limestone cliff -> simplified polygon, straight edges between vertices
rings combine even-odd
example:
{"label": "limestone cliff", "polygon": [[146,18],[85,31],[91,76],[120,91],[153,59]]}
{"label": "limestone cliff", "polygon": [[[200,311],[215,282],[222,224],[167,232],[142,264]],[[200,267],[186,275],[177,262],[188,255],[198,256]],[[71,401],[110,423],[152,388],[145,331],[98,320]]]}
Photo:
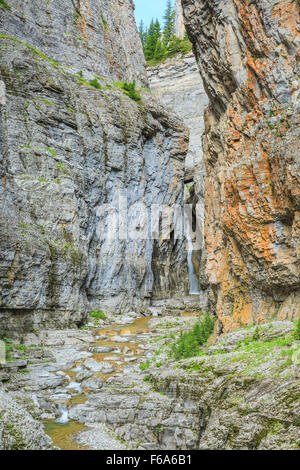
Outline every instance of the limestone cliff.
{"label": "limestone cliff", "polygon": [[[169,293],[183,283],[186,257],[181,248],[181,242],[144,240],[102,239],[98,232],[107,230],[109,213],[100,211],[103,204],[117,205],[119,192],[128,198],[128,230],[137,235],[143,230],[137,203],[143,202],[149,210],[152,203],[169,205],[182,203],[183,193],[184,162],[188,139],[186,129],[178,119],[170,115],[144,91],[140,103],[129,98],[119,82],[135,80],[142,85],[147,83],[142,50],[135,25],[132,0],[54,0],[49,2],[9,0],[6,8],[0,6],[0,81],[7,90],[0,103],[0,191],[1,213],[0,248],[0,332],[6,334],[43,326],[62,327],[68,325],[81,324],[89,309],[105,309],[120,312],[137,309],[149,304],[154,281],[151,265],[153,257],[161,260],[160,281]],[[172,260],[166,263],[166,253],[172,251]]]}
{"label": "limestone cliff", "polygon": [[181,0],[175,0],[174,7],[174,32],[177,37],[183,38],[185,34],[185,29],[183,15],[181,3]]}
{"label": "limestone cliff", "polygon": [[239,325],[264,321],[268,317],[275,316],[279,319],[296,318],[300,315],[300,199],[299,111],[299,27],[300,21],[298,1],[254,0],[250,1],[230,0],[182,0],[186,26],[210,102],[205,118],[204,156],[207,173],[205,188],[205,215],[207,262],[207,272],[211,285],[211,301],[220,320],[220,328],[226,331]]}
{"label": "limestone cliff", "polygon": [[[202,143],[202,137],[204,130],[204,111],[208,104],[208,99],[204,89],[195,58],[193,53],[188,53],[183,58],[180,54],[152,67],[147,68],[148,77],[151,91],[160,103],[173,112],[181,119],[189,130],[189,147],[185,162],[185,180],[186,184],[185,195],[185,202],[194,205],[194,212],[196,216],[196,203],[197,205],[197,220],[199,229],[203,234],[204,224],[204,195],[203,191],[204,185],[205,168],[203,160]],[[205,256],[203,242],[202,238],[199,249],[193,251],[193,260],[196,273],[197,273],[202,294],[200,298],[200,307],[204,309],[207,305],[207,298],[206,294],[207,280],[205,274]],[[178,14],[179,5],[181,10],[181,6],[176,3],[176,9]]]}

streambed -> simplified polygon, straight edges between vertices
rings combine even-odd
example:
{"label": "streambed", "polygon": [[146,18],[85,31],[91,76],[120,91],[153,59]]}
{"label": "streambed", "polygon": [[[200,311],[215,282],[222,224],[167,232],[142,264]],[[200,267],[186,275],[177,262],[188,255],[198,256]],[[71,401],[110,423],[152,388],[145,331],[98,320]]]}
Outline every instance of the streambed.
{"label": "streambed", "polygon": [[[96,369],[89,379],[101,379],[103,382],[102,388],[111,377],[121,375],[124,371],[129,374],[129,364],[135,362],[145,356],[147,349],[146,343],[153,329],[150,325],[152,317],[144,317],[132,320],[132,324],[115,324],[98,330],[94,342],[88,348],[94,352],[90,359],[95,361],[100,365],[106,364],[108,367],[101,368],[98,372]],[[87,401],[89,390],[80,382],[76,380],[76,376],[85,368],[84,364],[86,359],[76,362],[75,366],[71,369],[64,371],[69,378],[70,383],[67,388],[73,384],[74,388],[69,389],[71,393],[71,397],[67,400],[62,402],[66,422],[58,422],[62,417],[62,415],[55,420],[44,420],[45,431],[52,439],[55,445],[63,450],[83,450],[88,448],[79,444],[75,437],[78,433],[88,429],[84,424],[78,422],[68,418],[69,409],[73,406],[79,404],[83,404]],[[95,392],[100,391],[100,386],[97,390],[97,382],[95,382]]]}
{"label": "streambed", "polygon": [[[128,407],[127,402],[135,392],[140,393],[146,385],[143,381],[144,374],[139,367],[142,361],[147,361],[152,354],[149,350],[154,348],[150,344],[152,338],[162,333],[156,325],[160,326],[162,320],[154,317],[132,318],[131,324],[125,324],[115,323],[95,330],[94,340],[86,349],[89,353],[89,358],[85,357],[76,362],[72,368],[64,370],[69,382],[65,390],[59,390],[62,394],[67,392],[66,399],[61,398],[58,408],[61,414],[56,419],[44,420],[45,431],[50,436],[57,447],[64,450],[85,450],[90,448],[121,449],[127,448],[123,439],[114,435],[106,425],[108,418],[98,419],[104,423],[95,424],[93,414],[97,410],[100,415],[104,408],[110,414],[107,404],[108,399],[110,407],[117,390],[122,396],[116,405],[120,408],[112,411],[110,417],[115,412],[122,417],[124,410]],[[198,315],[194,312],[181,312],[180,321],[185,323],[190,317]],[[82,373],[87,373],[88,378],[81,381]],[[111,401],[108,395],[112,389]],[[92,403],[93,410],[89,410]],[[165,325],[170,327],[170,322]],[[115,416],[112,421],[116,420]]]}

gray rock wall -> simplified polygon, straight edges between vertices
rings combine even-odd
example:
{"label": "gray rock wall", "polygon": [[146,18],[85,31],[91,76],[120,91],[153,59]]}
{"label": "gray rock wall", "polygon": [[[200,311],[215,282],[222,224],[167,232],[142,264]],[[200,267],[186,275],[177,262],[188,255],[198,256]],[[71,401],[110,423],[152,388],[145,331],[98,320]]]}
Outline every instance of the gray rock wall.
{"label": "gray rock wall", "polygon": [[183,13],[181,4],[181,0],[175,0],[174,7],[174,32],[177,37],[183,38],[185,34],[185,27],[183,17]]}
{"label": "gray rock wall", "polygon": [[300,107],[299,60],[298,54],[300,45],[299,24],[300,13],[299,2],[282,0],[255,0],[247,2],[239,0],[182,0],[185,22],[188,35],[193,44],[193,48],[210,102],[205,118],[204,156],[207,172],[205,184],[205,233],[207,257],[206,271],[211,285],[210,299],[224,332],[236,328],[241,324],[254,324],[270,318],[287,319],[298,319],[300,314],[300,225],[299,221],[300,191],[299,113]]}
{"label": "gray rock wall", "polygon": [[[163,63],[147,68],[148,76],[151,90],[156,99],[161,103],[169,110],[174,113],[182,120],[189,130],[190,135],[189,144],[189,148],[185,162],[185,180],[187,184],[185,191],[185,202],[188,204],[197,204],[197,221],[199,230],[203,233],[204,229],[204,186],[205,168],[203,160],[202,138],[204,131],[204,112],[208,104],[208,98],[205,92],[202,81],[195,58],[192,52],[183,57],[179,56],[167,60]],[[207,303],[205,291],[207,284],[207,280],[205,274],[205,255],[203,241],[203,237],[200,249],[194,251],[193,258],[194,266],[199,279],[199,286],[201,287],[202,293],[200,304],[203,309]],[[182,15],[182,12],[180,5],[180,11]]]}
{"label": "gray rock wall", "polygon": [[190,134],[189,149],[185,163],[186,171],[196,173],[195,169],[199,169],[203,168],[202,136],[204,131],[204,112],[208,104],[208,100],[194,55],[190,53],[183,57],[177,56],[155,66],[147,68],[147,72],[151,90],[157,100],[169,110],[176,113],[179,118],[182,119],[189,130]]}
{"label": "gray rock wall", "polygon": [[136,79],[139,84],[147,84],[145,69],[145,64],[137,31],[133,11],[134,6],[132,0],[54,0],[41,2],[37,0],[26,1],[16,0],[11,0],[6,3],[11,7],[11,11],[1,8],[0,23],[0,30],[2,34],[6,34],[17,38],[40,50],[49,57],[76,70],[87,70],[93,73],[119,80],[131,80]]}
{"label": "gray rock wall", "polygon": [[[128,97],[113,80],[136,80],[140,83],[146,83],[143,57],[135,26],[131,1],[109,2],[105,0],[72,2],[32,2],[28,3],[10,0],[11,10],[0,8],[0,79],[6,86],[6,96],[0,107],[0,192],[1,214],[0,247],[0,334],[9,334],[42,326],[61,327],[83,323],[87,311],[94,309],[121,311],[140,309],[149,304],[155,280],[151,267],[153,255],[153,240],[102,239],[100,232],[107,229],[110,223],[109,214],[100,212],[103,204],[117,204],[119,193],[128,197],[129,227],[136,236],[141,232],[141,216],[135,204],[143,202],[148,210],[152,203],[168,205],[183,203],[184,161],[188,143],[187,131],[180,121],[169,114],[144,91],[140,105]],[[155,244],[155,260],[161,260],[160,282],[169,296],[172,289],[184,290],[186,255],[180,242],[166,240]],[[96,78],[99,89],[89,86],[89,81]],[[166,256],[172,250],[174,261],[166,263]]]}

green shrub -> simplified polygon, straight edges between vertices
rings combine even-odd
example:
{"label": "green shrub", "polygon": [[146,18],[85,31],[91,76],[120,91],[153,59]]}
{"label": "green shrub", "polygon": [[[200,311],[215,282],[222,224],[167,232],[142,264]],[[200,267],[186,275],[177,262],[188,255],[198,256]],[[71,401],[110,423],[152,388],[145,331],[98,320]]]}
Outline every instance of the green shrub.
{"label": "green shrub", "polygon": [[89,315],[93,318],[105,320],[106,319],[106,315],[103,312],[99,311],[91,311]]}
{"label": "green shrub", "polygon": [[6,9],[10,10],[11,8],[7,3],[5,0],[0,0],[0,7],[6,8]]}
{"label": "green shrub", "polygon": [[299,319],[296,323],[295,329],[293,334],[295,339],[298,340],[300,340],[300,321]]}
{"label": "green shrub", "polygon": [[215,320],[208,315],[206,315],[202,321],[198,321],[194,326],[191,331],[185,333],[181,333],[180,338],[171,347],[171,355],[177,360],[178,360],[195,356],[200,353],[200,347],[206,343],[209,337],[212,333],[214,328],[214,324]]}
{"label": "green shrub", "polygon": [[151,364],[149,360],[147,360],[147,361],[141,364],[140,364],[139,368],[141,369],[139,370],[145,371],[150,365]]}
{"label": "green shrub", "polygon": [[96,78],[95,78],[89,82],[89,85],[97,89],[102,89],[102,87]]}
{"label": "green shrub", "polygon": [[258,341],[260,338],[260,331],[258,326],[257,326],[254,331],[252,336],[252,340],[254,341]]}
{"label": "green shrub", "polygon": [[6,358],[9,359],[10,357],[10,355],[12,351],[12,343],[10,339],[6,338],[2,338],[3,343],[4,341],[5,346]]}
{"label": "green shrub", "polygon": [[136,85],[135,81],[134,81],[130,83],[128,82],[121,82],[121,87],[125,92],[131,99],[139,103],[141,101],[141,97],[137,90],[136,89]]}

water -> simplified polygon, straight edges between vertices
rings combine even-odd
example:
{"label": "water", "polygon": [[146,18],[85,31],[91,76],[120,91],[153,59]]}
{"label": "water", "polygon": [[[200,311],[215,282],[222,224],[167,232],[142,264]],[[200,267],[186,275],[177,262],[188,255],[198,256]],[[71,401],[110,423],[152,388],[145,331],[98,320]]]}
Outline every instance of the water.
{"label": "water", "polygon": [[66,387],[66,389],[71,390],[73,390],[79,392],[81,391],[81,384],[77,382],[73,381]]}
{"label": "water", "polygon": [[196,275],[194,267],[192,260],[193,248],[193,243],[189,233],[187,233],[187,242],[188,254],[187,258],[188,266],[188,272],[190,288],[189,294],[192,295],[198,295],[200,294],[197,276]]}
{"label": "water", "polygon": [[[98,337],[104,336],[107,339],[100,339],[93,344],[94,347],[110,347],[114,348],[115,354],[113,352],[105,353],[94,353],[93,358],[102,363],[113,354],[117,357],[115,361],[106,361],[114,366],[115,371],[111,374],[106,375],[96,372],[94,378],[101,377],[105,383],[109,377],[116,376],[121,376],[121,374],[131,374],[132,370],[126,361],[128,350],[136,357],[146,357],[147,351],[147,340],[146,335],[152,333],[152,328],[148,325],[152,317],[142,317],[135,320],[134,324],[125,326],[120,324],[116,324],[108,326],[98,331]],[[83,424],[73,420],[68,415],[68,406],[69,409],[78,404],[84,404],[89,398],[82,388],[80,388],[80,383],[73,388],[76,382],[72,381],[67,388],[79,393],[68,400],[67,404],[58,404],[58,411],[60,415],[56,420],[45,420],[44,423],[45,432],[50,436],[57,447],[63,450],[89,450],[76,442],[76,436],[83,431],[89,428]],[[129,336],[129,341],[125,343],[116,343],[111,339],[117,335]],[[75,367],[70,371],[66,371],[70,377],[83,368],[81,364],[77,363]],[[180,316],[196,316],[201,312],[182,312]],[[84,358],[81,362],[85,361]]]}
{"label": "water", "polygon": [[62,450],[85,450],[84,446],[80,445],[75,441],[74,436],[79,433],[83,431],[89,429],[81,423],[74,421],[70,421],[67,423],[57,423],[57,421],[44,421],[44,425],[45,431],[52,439],[55,445]]}
{"label": "water", "polygon": [[68,414],[68,410],[66,405],[59,405],[58,410],[61,414],[62,415],[58,418],[57,418],[56,422],[61,424],[65,424],[69,422]]}

